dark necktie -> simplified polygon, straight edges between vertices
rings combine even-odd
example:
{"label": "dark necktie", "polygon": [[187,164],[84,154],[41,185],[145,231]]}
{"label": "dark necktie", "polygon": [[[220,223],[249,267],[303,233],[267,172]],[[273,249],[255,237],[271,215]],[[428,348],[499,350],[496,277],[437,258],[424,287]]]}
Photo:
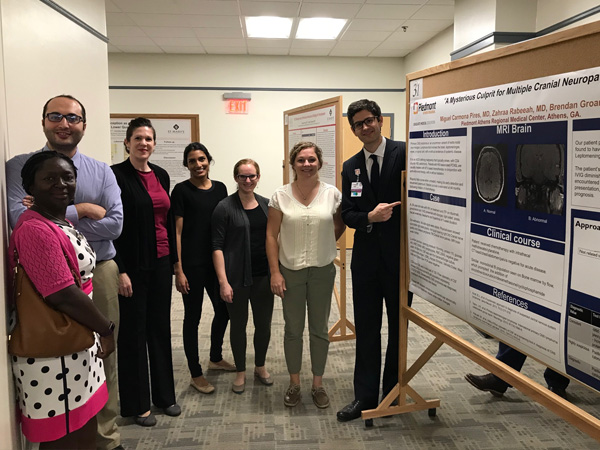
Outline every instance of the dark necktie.
{"label": "dark necktie", "polygon": [[379,186],[380,170],[377,156],[373,154],[369,156],[373,162],[371,168],[371,177],[370,181],[371,187],[375,194],[377,196]]}

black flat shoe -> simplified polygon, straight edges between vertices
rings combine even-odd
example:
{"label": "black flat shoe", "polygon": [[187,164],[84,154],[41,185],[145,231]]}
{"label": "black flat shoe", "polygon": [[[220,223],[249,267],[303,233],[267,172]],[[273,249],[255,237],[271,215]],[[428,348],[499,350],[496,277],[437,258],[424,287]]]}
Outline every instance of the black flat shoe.
{"label": "black flat shoe", "polygon": [[175,404],[163,409],[166,415],[173,417],[179,416],[181,413],[181,409],[179,405],[175,403]]}
{"label": "black flat shoe", "polygon": [[156,425],[157,421],[156,417],[151,413],[149,415],[144,417],[140,416],[136,416],[135,418],[135,422],[139,425],[143,427],[151,427]]}
{"label": "black flat shoe", "polygon": [[365,402],[359,400],[355,400],[337,412],[337,420],[341,422],[345,422],[357,419],[361,417],[361,412],[364,410],[369,409],[365,403]]}

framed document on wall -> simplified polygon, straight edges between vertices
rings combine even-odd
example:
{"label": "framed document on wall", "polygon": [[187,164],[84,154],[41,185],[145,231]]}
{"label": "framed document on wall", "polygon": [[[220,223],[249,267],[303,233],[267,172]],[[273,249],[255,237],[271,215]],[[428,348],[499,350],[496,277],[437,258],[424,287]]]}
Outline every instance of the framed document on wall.
{"label": "framed document on wall", "polygon": [[125,151],[124,142],[128,125],[133,118],[142,117],[150,119],[156,131],[156,147],[150,161],[165,169],[169,173],[171,181],[171,190],[176,184],[189,178],[189,172],[183,165],[183,152],[186,146],[191,142],[199,141],[200,137],[199,126],[199,115],[195,114],[111,114],[110,118],[111,126],[111,159],[113,164],[123,161],[128,156]]}

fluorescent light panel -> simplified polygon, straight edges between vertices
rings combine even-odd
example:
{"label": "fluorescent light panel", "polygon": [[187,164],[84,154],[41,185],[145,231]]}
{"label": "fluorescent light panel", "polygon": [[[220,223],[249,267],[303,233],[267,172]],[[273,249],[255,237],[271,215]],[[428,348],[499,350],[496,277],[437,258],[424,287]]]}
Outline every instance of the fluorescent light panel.
{"label": "fluorescent light panel", "polygon": [[290,37],[291,28],[294,20],[291,18],[264,16],[259,16],[257,17],[245,17],[246,27],[248,38],[261,38],[286,39]]}
{"label": "fluorescent light panel", "polygon": [[346,19],[322,18],[301,18],[296,35],[296,39],[310,39],[331,40],[336,39],[347,21]]}

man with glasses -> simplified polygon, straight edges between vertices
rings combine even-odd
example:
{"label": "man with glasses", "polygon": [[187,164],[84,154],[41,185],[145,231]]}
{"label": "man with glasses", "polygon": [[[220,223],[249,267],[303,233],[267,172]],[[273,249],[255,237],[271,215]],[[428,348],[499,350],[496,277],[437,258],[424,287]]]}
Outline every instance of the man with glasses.
{"label": "man with glasses", "polygon": [[[116,324],[115,335],[116,340],[119,320],[118,301],[118,269],[113,259],[115,251],[112,241],[120,235],[122,229],[123,215],[120,191],[113,172],[108,165],[82,154],[78,149],[78,145],[84,135],[86,127],[86,112],[84,106],[75,98],[69,95],[61,95],[49,99],[43,107],[42,126],[48,143],[40,151],[54,150],[64,154],[72,159],[78,171],[78,177],[75,198],[75,204],[68,207],[66,217],[72,222],[76,229],[83,233],[96,252],[97,262],[93,278],[93,301],[104,315]],[[96,417],[98,422],[97,448],[105,450],[121,449],[119,431],[116,423],[118,390],[116,371],[116,351],[103,361],[109,395],[108,402]],[[19,217],[36,200],[26,194],[22,186],[21,170],[26,161],[33,153],[15,156],[6,163],[7,195],[10,225],[14,228]]]}
{"label": "man with glasses", "polygon": [[354,242],[351,266],[353,291],[353,300],[356,335],[356,355],[354,375],[354,400],[337,413],[338,420],[344,422],[359,418],[363,410],[376,408],[378,404],[381,375],[381,332],[384,300],[388,319],[388,340],[383,377],[383,399],[398,382],[400,220],[401,174],[405,167],[405,143],[386,139],[381,134],[383,119],[380,108],[374,101],[363,99],[349,105],[347,115],[353,132],[363,144],[363,148],[344,163],[342,173],[342,217],[347,226],[355,229]]}

